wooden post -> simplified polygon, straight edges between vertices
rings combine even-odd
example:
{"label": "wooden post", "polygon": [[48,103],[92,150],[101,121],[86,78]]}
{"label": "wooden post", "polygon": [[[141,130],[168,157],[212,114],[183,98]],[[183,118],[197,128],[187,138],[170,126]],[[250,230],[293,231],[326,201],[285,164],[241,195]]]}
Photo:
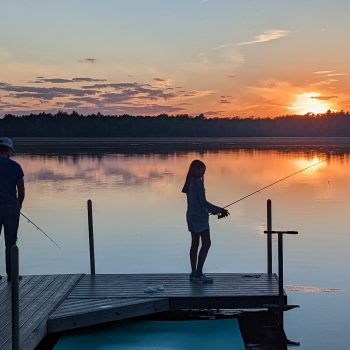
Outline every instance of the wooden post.
{"label": "wooden post", "polygon": [[11,297],[12,319],[12,350],[20,350],[19,343],[19,251],[17,246],[13,245],[11,248]]}
{"label": "wooden post", "polygon": [[278,321],[279,325],[283,330],[284,326],[284,319],[283,315],[284,309],[284,290],[283,285],[284,281],[283,268],[283,233],[279,231],[278,236],[278,278],[279,300],[279,310]]}
{"label": "wooden post", "polygon": [[273,230],[269,231],[267,230],[263,232],[266,234],[277,234],[278,236],[278,292],[279,290],[278,299],[278,324],[281,328],[282,330],[284,326],[283,313],[285,309],[284,298],[284,294],[283,281],[284,277],[283,272],[283,234],[298,234],[298,232],[296,231],[285,231]]}
{"label": "wooden post", "polygon": [[92,202],[90,199],[87,201],[88,215],[88,220],[89,236],[89,240],[90,260],[90,270],[92,275],[95,275],[95,260],[94,243],[93,224],[92,204]]}
{"label": "wooden post", "polygon": [[[267,272],[268,274],[272,274],[272,235],[273,234],[269,233],[267,235]],[[270,199],[268,199],[267,202],[267,231],[271,231],[272,229],[272,203]]]}
{"label": "wooden post", "polygon": [[[277,234],[278,236],[278,326],[283,330],[284,323],[283,318],[283,312],[285,309],[284,301],[283,286],[283,236],[284,234],[289,235],[297,235],[299,231],[280,231],[274,230],[276,231],[270,230],[272,231],[264,231],[265,234]],[[289,311],[292,307],[293,308],[298,306],[294,305],[293,306],[289,308]]]}

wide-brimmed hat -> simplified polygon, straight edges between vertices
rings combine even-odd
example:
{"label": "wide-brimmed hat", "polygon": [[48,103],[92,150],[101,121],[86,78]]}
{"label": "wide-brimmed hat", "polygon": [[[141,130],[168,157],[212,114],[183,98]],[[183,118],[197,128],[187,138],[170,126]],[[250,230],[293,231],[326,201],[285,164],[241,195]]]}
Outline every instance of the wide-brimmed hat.
{"label": "wide-brimmed hat", "polygon": [[11,139],[7,137],[1,137],[0,140],[0,146],[3,146],[9,148],[12,153],[15,153],[15,150],[12,139]]}

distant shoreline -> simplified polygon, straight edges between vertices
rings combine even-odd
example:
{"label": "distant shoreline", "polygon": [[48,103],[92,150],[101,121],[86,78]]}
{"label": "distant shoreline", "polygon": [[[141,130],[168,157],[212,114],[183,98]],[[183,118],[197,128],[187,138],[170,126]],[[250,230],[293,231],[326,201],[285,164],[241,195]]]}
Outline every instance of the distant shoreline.
{"label": "distant shoreline", "polygon": [[17,138],[13,138],[18,152],[45,150],[49,151],[60,150],[80,150],[85,152],[91,150],[127,150],[128,152],[137,151],[155,151],[170,150],[179,151],[202,150],[237,149],[276,149],[328,151],[341,151],[350,150],[350,137],[242,137],[148,137],[143,137],[107,138],[99,137],[95,138],[87,137],[50,137],[46,138],[34,137],[21,137]]}
{"label": "distant shoreline", "polygon": [[277,137],[272,137],[13,137],[13,140],[18,144],[25,144],[29,143],[34,144],[50,144],[54,143],[59,144],[76,143],[87,144],[92,142],[96,142],[96,144],[119,143],[126,144],[135,142],[138,143],[154,143],[158,144],[167,143],[185,143],[189,144],[198,142],[205,143],[210,143],[214,142],[219,143],[229,143],[233,144],[244,143],[246,144],[263,142],[264,143],[305,143],[327,144],[333,142],[342,143],[346,142],[350,144],[350,137]]}
{"label": "distant shoreline", "polygon": [[205,139],[214,138],[224,140],[236,137],[240,139],[247,138],[251,140],[258,138],[277,138],[281,137],[296,138],[314,137],[318,138],[339,137],[350,137],[350,113],[342,111],[330,112],[320,115],[288,116],[273,118],[207,118],[203,115],[192,117],[188,115],[171,116],[164,114],[157,116],[136,116],[126,115],[118,116],[88,115],[84,116],[75,112],[69,113],[59,112],[54,115],[50,113],[42,113],[18,117],[11,115],[6,115],[0,122],[0,130],[2,134],[14,137],[41,137],[47,139],[51,137],[59,138],[65,137],[82,139],[100,137],[110,140],[117,138],[125,140],[143,140],[150,138],[165,141],[170,139],[186,141],[201,138]]}

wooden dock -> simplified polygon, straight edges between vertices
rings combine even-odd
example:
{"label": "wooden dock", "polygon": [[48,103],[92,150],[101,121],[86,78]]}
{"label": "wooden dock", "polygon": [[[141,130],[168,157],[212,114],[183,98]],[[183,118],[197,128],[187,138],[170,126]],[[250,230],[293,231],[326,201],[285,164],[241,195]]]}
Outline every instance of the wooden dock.
{"label": "wooden dock", "polygon": [[[92,208],[92,201],[88,200],[88,213],[90,260],[90,270],[91,274],[26,276],[18,283],[19,266],[18,261],[18,246],[12,246],[12,284],[3,279],[0,284],[0,350],[11,350],[13,330],[14,349],[33,350],[46,335],[88,326],[168,312],[183,310],[224,309],[265,309],[272,310],[274,320],[279,330],[279,334],[285,336],[284,344],[288,343],[283,330],[283,312],[298,306],[294,305],[287,305],[287,297],[283,288],[283,235],[298,234],[298,231],[272,231],[271,200],[267,200],[267,228],[265,232],[267,237],[267,273],[226,273],[208,274],[214,279],[214,284],[203,284],[191,282],[188,274],[95,274],[95,265]],[[278,276],[272,273],[272,237],[275,233],[278,237]],[[14,323],[11,322],[12,311]],[[13,289],[11,298],[11,288],[13,283]]]}
{"label": "wooden dock", "polygon": [[[270,275],[262,273],[245,274],[229,273],[227,274],[211,274],[214,280],[214,284],[199,284],[190,282],[187,274],[131,274],[117,275],[62,275],[24,276],[20,284],[20,348],[31,350],[36,347],[46,334],[109,322],[168,311],[173,311],[185,309],[253,309],[265,308],[267,304],[278,304],[278,281],[275,274]],[[11,285],[2,279],[0,286],[0,350],[11,350]],[[156,292],[148,293],[149,288],[160,288]],[[285,295],[285,305],[288,297]]]}

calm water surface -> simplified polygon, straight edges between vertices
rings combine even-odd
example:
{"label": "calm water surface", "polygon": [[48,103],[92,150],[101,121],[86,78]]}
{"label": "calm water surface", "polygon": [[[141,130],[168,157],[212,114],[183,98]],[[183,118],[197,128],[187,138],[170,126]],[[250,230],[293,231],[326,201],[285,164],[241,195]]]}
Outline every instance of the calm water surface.
{"label": "calm water surface", "polygon": [[[255,195],[231,207],[231,216],[223,221],[211,216],[212,247],[206,263],[206,272],[266,272],[266,238],[263,233],[266,226],[266,199],[271,198],[273,206],[273,228],[299,230],[299,236],[285,237],[285,280],[289,287],[289,304],[300,304],[301,308],[286,313],[286,333],[290,339],[300,341],[302,349],[347,349],[350,343],[350,274],[349,270],[350,256],[350,167],[350,151],[337,154],[307,150],[250,150],[242,148],[218,151],[195,151],[159,153],[156,149],[153,153],[107,152],[98,155],[59,153],[44,155],[19,153],[15,159],[20,162],[26,175],[27,197],[23,212],[49,233],[63,247],[60,251],[38,231],[25,221],[21,221],[19,238],[21,273],[27,274],[78,273],[89,272],[89,263],[86,202],[89,198],[93,199],[95,234],[96,268],[98,273],[189,272],[188,250],[190,243],[190,234],[187,230],[185,219],[186,199],[181,190],[189,163],[197,157],[207,164],[205,179],[207,199],[215,204],[223,206],[276,180],[325,158],[327,161]],[[4,274],[4,263],[0,264],[0,273]],[[1,239],[1,253],[5,250]]]}

